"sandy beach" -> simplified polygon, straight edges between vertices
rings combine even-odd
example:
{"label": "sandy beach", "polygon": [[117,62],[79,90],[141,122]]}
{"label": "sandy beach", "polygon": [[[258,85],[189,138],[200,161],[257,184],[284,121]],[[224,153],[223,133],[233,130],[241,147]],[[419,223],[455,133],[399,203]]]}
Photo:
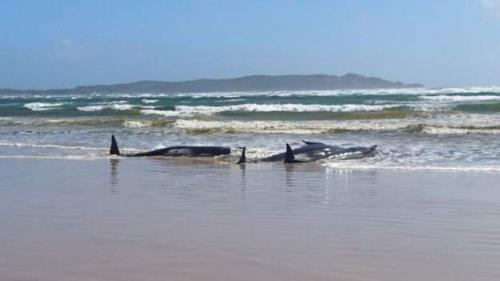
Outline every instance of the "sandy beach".
{"label": "sandy beach", "polygon": [[500,281],[500,52],[500,0],[416,1],[285,1],[183,0],[127,1],[101,0],[67,1],[1,1],[0,9],[0,281]]}
{"label": "sandy beach", "polygon": [[315,165],[253,164],[242,166],[205,162],[144,159],[69,160],[45,159],[0,159],[0,279],[24,281],[83,280],[497,280],[500,276],[497,263],[500,258],[500,192],[498,185],[500,174],[491,172],[367,169],[338,169]]}

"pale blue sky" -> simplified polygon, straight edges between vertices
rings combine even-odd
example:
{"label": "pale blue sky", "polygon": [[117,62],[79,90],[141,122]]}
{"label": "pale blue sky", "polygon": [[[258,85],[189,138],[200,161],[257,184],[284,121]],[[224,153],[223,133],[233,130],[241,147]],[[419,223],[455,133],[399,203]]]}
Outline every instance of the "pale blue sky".
{"label": "pale blue sky", "polygon": [[46,0],[1,0],[0,5],[0,88],[56,88],[90,84],[113,83],[140,80],[179,80],[232,77],[253,74],[308,74],[319,73],[340,75],[351,72],[407,82],[420,82],[430,86],[500,85],[500,0],[394,0],[266,1],[248,0],[150,1]]}

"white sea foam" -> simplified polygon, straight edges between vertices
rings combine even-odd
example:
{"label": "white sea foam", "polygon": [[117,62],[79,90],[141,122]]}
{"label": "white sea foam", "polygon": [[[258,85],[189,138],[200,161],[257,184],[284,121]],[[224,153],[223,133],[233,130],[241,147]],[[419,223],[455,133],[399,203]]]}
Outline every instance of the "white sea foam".
{"label": "white sea foam", "polygon": [[500,115],[484,114],[478,114],[461,113],[457,114],[441,114],[431,115],[426,118],[416,118],[412,120],[413,124],[418,123],[424,123],[428,125],[443,127],[496,127],[500,126]]}
{"label": "white sea foam", "polygon": [[140,128],[151,127],[153,123],[152,121],[148,120],[126,120],[123,122],[123,126],[129,128]]}
{"label": "white sea foam", "polygon": [[183,114],[182,112],[174,111],[162,110],[148,109],[144,109],[140,111],[140,112],[145,115],[157,115],[167,117],[174,117],[183,116],[187,117],[190,115],[188,114]]}
{"label": "white sea foam", "polygon": [[225,133],[229,132],[234,133],[279,133],[302,134],[333,133],[347,131],[414,131],[423,134],[500,134],[500,116],[487,116],[479,114],[451,114],[443,116],[425,116],[413,118],[391,119],[347,120],[296,121],[276,121],[272,120],[262,121],[220,121],[190,120],[180,119],[175,122],[175,127],[189,131],[196,132],[216,132]]}
{"label": "white sea foam", "polygon": [[158,103],[157,102],[159,101],[155,99],[142,99],[141,101],[146,104]]}
{"label": "white sea foam", "polygon": [[195,93],[181,93],[171,94],[167,96],[191,96],[194,98],[200,97],[229,98],[234,98],[258,96],[279,96],[283,97],[292,96],[331,96],[366,95],[425,95],[448,94],[464,94],[468,93],[472,94],[485,93],[496,93],[500,94],[500,86],[498,87],[475,87],[453,88],[408,88],[376,89],[353,89],[331,90],[313,90],[281,91],[267,91],[245,92],[217,92]]}
{"label": "white sea foam", "polygon": [[351,131],[371,131],[394,130],[403,129],[408,125],[404,122],[383,122],[367,120],[347,122],[315,121],[298,121],[294,122],[286,121],[213,121],[188,120],[181,119],[176,121],[174,125],[178,128],[196,132],[197,131],[227,132],[246,133],[278,133],[301,134],[314,134],[348,130]]}
{"label": "white sea foam", "polygon": [[69,146],[65,145],[49,144],[36,144],[32,143],[12,142],[0,142],[0,146],[22,147],[27,147],[48,148],[64,149],[83,150],[102,150],[107,148],[86,147],[82,146]]}
{"label": "white sea foam", "polygon": [[465,102],[484,101],[491,101],[500,100],[500,95],[482,95],[478,96],[456,95],[437,95],[435,96],[421,96],[422,99],[435,101],[448,102]]}
{"label": "white sea foam", "polygon": [[41,99],[59,99],[63,98],[78,99],[109,98],[141,98],[148,99],[178,97],[191,97],[196,98],[200,97],[227,98],[261,96],[330,96],[353,95],[400,95],[398,94],[408,95],[467,94],[491,93],[500,94],[500,87],[475,87],[453,88],[414,88],[392,89],[363,89],[341,90],[319,90],[297,91],[267,91],[241,92],[237,91],[231,92],[222,92],[170,93],[102,93],[80,94],[54,94],[44,95],[28,93],[4,95],[0,96],[0,99],[30,99],[34,98]]}
{"label": "white sea foam", "polygon": [[98,155],[86,154],[88,155],[0,155],[1,160],[2,159],[55,159],[76,160],[82,160],[89,161],[103,159],[109,158],[108,156]]}
{"label": "white sea foam", "polygon": [[93,105],[78,107],[76,108],[80,111],[89,112],[101,111],[105,109],[109,109],[113,110],[122,111],[130,110],[135,107],[134,106],[129,104],[119,103],[112,103],[114,104],[98,105]]}
{"label": "white sea foam", "polygon": [[133,105],[127,104],[112,104],[114,105],[110,105],[109,108],[111,108],[113,110],[118,110],[122,111],[127,110],[131,110],[133,107]]}
{"label": "white sea foam", "polygon": [[477,128],[450,127],[432,126],[423,126],[421,130],[420,131],[421,133],[437,135],[451,135],[453,134],[457,135],[464,134],[500,134],[500,129],[492,128],[477,127]]}
{"label": "white sea foam", "polygon": [[295,96],[331,96],[366,95],[425,95],[448,94],[464,94],[469,93],[473,94],[484,93],[500,93],[500,87],[466,87],[462,88],[408,88],[376,89],[352,89],[330,90],[307,90],[285,91],[266,91],[242,92],[238,91],[232,92],[209,92],[162,94],[151,94],[151,98],[157,95],[171,97],[183,97],[204,98],[208,97],[215,98],[236,98],[258,96],[278,96],[282,97]]}
{"label": "white sea foam", "polygon": [[89,112],[100,111],[104,109],[106,107],[102,105],[93,105],[91,106],[86,106],[78,107],[76,108],[80,111]]}
{"label": "white sea foam", "polygon": [[194,115],[197,114],[204,114],[208,115],[222,112],[233,111],[256,112],[343,112],[366,111],[379,111],[390,108],[399,107],[400,105],[393,104],[389,105],[369,105],[355,104],[333,105],[327,105],[313,104],[309,105],[303,104],[240,104],[238,105],[216,106],[177,106],[174,108],[178,111]]}
{"label": "white sea foam", "polygon": [[30,103],[24,104],[24,107],[29,109],[33,111],[46,111],[51,110],[58,109],[65,103],[50,103],[36,102],[32,102],[34,103]]}
{"label": "white sea foam", "polygon": [[471,171],[482,172],[500,172],[500,166],[451,166],[453,165],[448,166],[422,165],[424,166],[413,165],[386,165],[379,163],[373,163],[369,164],[356,162],[344,161],[326,161],[321,164],[328,168],[339,169],[351,169],[355,170],[360,169],[371,169],[394,170],[417,170],[415,171],[424,170],[450,172],[467,172]]}
{"label": "white sea foam", "polygon": [[189,117],[199,115],[211,115],[223,112],[235,111],[248,112],[343,112],[366,111],[380,111],[386,109],[398,107],[402,105],[358,105],[354,104],[338,105],[321,105],[315,104],[311,105],[297,104],[242,104],[238,105],[218,106],[176,106],[174,110],[162,110],[148,109],[144,108],[140,113],[147,115],[158,115],[168,117]]}

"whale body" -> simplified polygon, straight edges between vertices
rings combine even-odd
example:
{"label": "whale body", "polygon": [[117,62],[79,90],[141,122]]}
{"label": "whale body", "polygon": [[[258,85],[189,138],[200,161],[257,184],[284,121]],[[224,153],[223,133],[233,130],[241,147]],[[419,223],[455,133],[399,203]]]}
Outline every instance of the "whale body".
{"label": "whale body", "polygon": [[160,156],[170,156],[175,157],[179,156],[192,157],[210,157],[230,154],[231,151],[229,147],[219,146],[172,146],[154,150],[144,152],[125,154],[120,153],[116,139],[113,134],[111,140],[111,145],[109,155],[117,155],[127,157],[137,157]]}
{"label": "whale body", "polygon": [[[344,160],[349,159],[358,159],[373,155],[377,147],[376,145],[365,147],[349,147],[345,148],[340,146],[323,144],[325,143],[304,141],[304,145],[293,150],[287,142],[286,147],[286,151],[282,153],[278,153],[270,156],[250,161],[253,162],[278,162],[280,161],[286,163],[305,163],[317,161],[323,159],[340,159]],[[245,148],[244,146],[240,159],[237,164],[239,164],[247,162],[246,157]]]}

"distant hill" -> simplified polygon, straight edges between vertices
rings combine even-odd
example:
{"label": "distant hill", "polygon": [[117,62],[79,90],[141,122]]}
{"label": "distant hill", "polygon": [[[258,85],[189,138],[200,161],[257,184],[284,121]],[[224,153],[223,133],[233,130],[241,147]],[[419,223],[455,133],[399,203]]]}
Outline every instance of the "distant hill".
{"label": "distant hill", "polygon": [[240,91],[271,91],[294,90],[324,90],[347,89],[366,89],[389,88],[413,88],[424,87],[420,84],[405,84],[401,82],[394,82],[374,77],[367,77],[356,74],[347,74],[342,76],[328,75],[278,75],[274,76],[266,75],[255,75],[236,78],[224,79],[203,79],[177,82],[163,81],[141,81],[108,85],[103,85],[81,86],[70,89],[38,90],[28,90],[0,89],[0,93],[27,92],[41,92],[88,93],[98,92],[101,93],[123,92],[128,93],[161,93],[194,92],[217,92]]}

